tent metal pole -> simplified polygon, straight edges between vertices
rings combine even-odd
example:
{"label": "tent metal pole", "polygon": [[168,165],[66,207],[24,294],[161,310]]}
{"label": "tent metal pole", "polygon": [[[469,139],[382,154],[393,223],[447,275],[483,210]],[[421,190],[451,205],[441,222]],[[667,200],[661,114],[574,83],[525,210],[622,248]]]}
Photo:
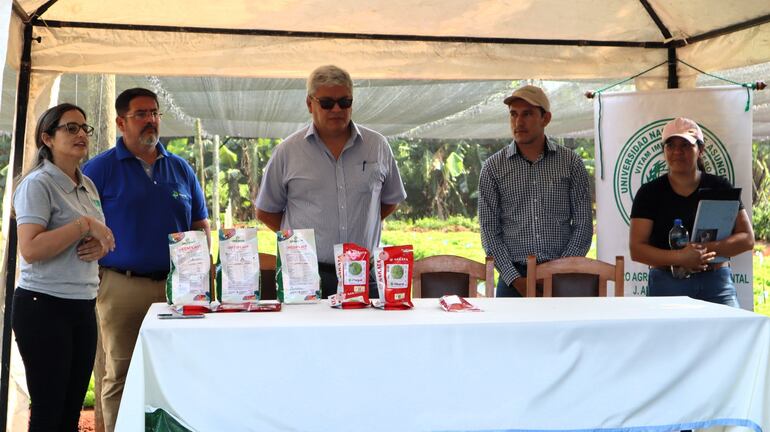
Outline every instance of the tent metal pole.
{"label": "tent metal pole", "polygon": [[668,50],[668,79],[667,88],[672,89],[679,87],[678,80],[678,74],[677,70],[678,62],[677,57],[676,48],[670,45],[667,50]]}
{"label": "tent metal pole", "polygon": [[659,29],[664,38],[668,40],[672,38],[672,35],[669,30],[662,21],[652,6],[650,5],[648,0],[639,0],[641,4],[647,13]]}
{"label": "tent metal pole", "polygon": [[611,41],[567,39],[536,39],[457,36],[443,36],[355,33],[295,31],[252,29],[237,29],[146,25],[103,23],[35,19],[31,22],[36,26],[51,28],[73,28],[161,32],[226,35],[258,36],[328,39],[378,40],[385,41],[407,41],[430,42],[459,43],[475,43],[515,45],[574,46],[585,47],[613,47],[659,49],[666,48],[665,43],[657,41]]}
{"label": "tent metal pole", "polygon": [[34,11],[33,16],[37,17],[41,17],[49,8],[55,4],[58,0],[48,0],[45,4],[41,5],[38,9]]}
{"label": "tent metal pole", "polygon": [[[8,404],[11,345],[11,321],[16,272],[17,239],[16,224],[15,218],[11,218],[9,227],[6,269],[5,302],[4,306],[2,336],[2,345],[0,375],[0,431],[6,432]],[[31,47],[33,39],[33,26],[27,22],[24,27],[24,36],[17,90],[16,103],[16,112],[14,134],[14,156],[12,169],[7,175],[14,176],[21,172],[23,164],[27,107],[28,109],[31,74]]]}
{"label": "tent metal pole", "polygon": [[758,17],[746,21],[710,31],[688,38],[685,40],[678,41],[678,46],[682,46],[695,43],[744,30],[765,24],[770,23],[770,14]]}

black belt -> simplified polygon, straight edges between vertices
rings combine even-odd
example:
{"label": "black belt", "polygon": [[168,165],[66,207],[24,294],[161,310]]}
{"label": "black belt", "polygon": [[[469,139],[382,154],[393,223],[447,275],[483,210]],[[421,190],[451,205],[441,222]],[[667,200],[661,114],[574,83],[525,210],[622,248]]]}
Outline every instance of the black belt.
{"label": "black belt", "polygon": [[[724,262],[708,264],[706,269],[701,272],[706,272],[716,270],[723,267],[729,267],[730,263],[729,261],[722,261]],[[651,267],[654,269],[671,272],[671,267],[669,266],[659,266],[657,267]]]}
{"label": "black belt", "polygon": [[103,267],[106,269],[118,273],[122,274],[130,278],[134,277],[150,279],[154,281],[159,281],[166,280],[169,272],[157,272],[145,273],[135,272],[131,270],[127,270],[111,267]]}

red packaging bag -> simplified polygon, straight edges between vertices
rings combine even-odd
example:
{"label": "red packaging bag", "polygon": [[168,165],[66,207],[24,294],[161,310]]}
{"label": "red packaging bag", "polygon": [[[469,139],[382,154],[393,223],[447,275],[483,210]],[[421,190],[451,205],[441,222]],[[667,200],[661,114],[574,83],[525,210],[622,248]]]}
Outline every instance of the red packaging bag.
{"label": "red packaging bag", "polygon": [[379,295],[379,299],[373,302],[373,306],[387,310],[397,310],[410,309],[414,307],[411,301],[411,290],[414,259],[412,245],[404,245],[400,246],[389,246],[375,249],[374,255],[375,259],[375,269]]}
{"label": "red packaging bag", "polygon": [[370,306],[369,291],[369,251],[365,248],[352,243],[334,244],[335,268],[338,281],[337,293],[330,297],[330,306],[345,309],[356,309]]}

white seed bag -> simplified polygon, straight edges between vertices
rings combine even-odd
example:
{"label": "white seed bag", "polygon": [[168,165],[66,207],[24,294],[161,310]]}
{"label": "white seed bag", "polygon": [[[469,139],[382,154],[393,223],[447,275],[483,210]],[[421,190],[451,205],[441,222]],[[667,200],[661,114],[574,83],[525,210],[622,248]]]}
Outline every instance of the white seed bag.
{"label": "white seed bag", "polygon": [[210,285],[210,275],[211,263],[206,234],[202,231],[189,231],[180,233],[173,233],[168,235],[171,266],[166,285],[166,295],[168,303],[175,306],[201,306],[208,307],[211,300]]}
{"label": "white seed bag", "polygon": [[321,297],[320,281],[314,232],[314,229],[298,229],[277,231],[277,246],[278,252],[277,257],[276,280],[278,300],[285,303],[314,303],[319,301]]}
{"label": "white seed bag", "polygon": [[257,228],[236,228],[234,229],[223,229],[219,231],[219,254],[217,270],[217,298],[223,304],[240,304],[259,301],[260,295],[260,273],[257,232]]}

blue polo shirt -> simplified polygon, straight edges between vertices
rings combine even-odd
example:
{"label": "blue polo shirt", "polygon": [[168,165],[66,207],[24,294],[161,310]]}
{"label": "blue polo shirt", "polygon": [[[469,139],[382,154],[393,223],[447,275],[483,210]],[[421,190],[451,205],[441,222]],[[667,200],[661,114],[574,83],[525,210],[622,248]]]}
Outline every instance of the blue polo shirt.
{"label": "blue polo shirt", "polygon": [[203,193],[192,168],[184,159],[166,151],[162,144],[156,144],[159,155],[153,166],[152,179],[146,174],[141,161],[127,149],[121,136],[115,147],[96,156],[84,165],[82,171],[93,181],[99,193],[105,218],[116,239],[116,248],[99,261],[100,265],[144,274],[169,270],[169,254],[167,234],[191,230],[191,222],[206,219],[208,215]]}

